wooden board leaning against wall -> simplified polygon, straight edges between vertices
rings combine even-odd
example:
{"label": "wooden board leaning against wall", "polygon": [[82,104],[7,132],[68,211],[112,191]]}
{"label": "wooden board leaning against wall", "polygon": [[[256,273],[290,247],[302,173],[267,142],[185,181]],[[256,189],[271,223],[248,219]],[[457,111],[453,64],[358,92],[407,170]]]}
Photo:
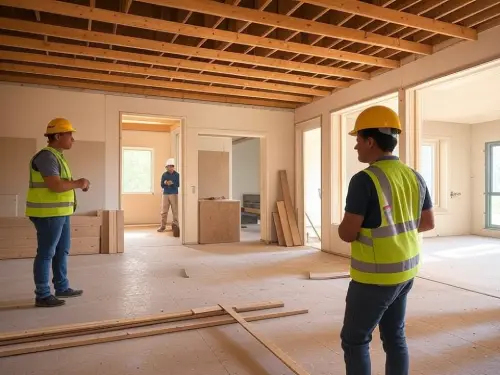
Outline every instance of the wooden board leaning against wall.
{"label": "wooden board leaning against wall", "polygon": [[[83,215],[73,215],[71,218],[71,246],[70,255],[105,254],[124,253],[124,233],[123,210],[105,210],[103,211],[96,211]],[[37,249],[37,243],[36,232],[33,225],[27,217],[0,217],[0,260],[5,259],[12,259],[31,258],[35,257]]]}

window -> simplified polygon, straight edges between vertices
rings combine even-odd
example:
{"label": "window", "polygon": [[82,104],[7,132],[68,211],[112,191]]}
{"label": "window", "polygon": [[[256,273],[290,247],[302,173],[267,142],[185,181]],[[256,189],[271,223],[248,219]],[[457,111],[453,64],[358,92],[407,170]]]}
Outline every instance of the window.
{"label": "window", "polygon": [[500,229],[500,142],[492,142],[490,143],[486,143],[486,193],[486,227],[491,228]]}
{"label": "window", "polygon": [[439,163],[438,156],[439,156],[438,149],[439,142],[424,141],[421,146],[420,167],[420,173],[424,179],[426,183],[434,206],[438,206],[438,196],[437,192]]}
{"label": "window", "polygon": [[153,150],[145,148],[138,148],[124,147],[122,150],[122,193],[129,194],[150,194],[154,192],[153,181]]}

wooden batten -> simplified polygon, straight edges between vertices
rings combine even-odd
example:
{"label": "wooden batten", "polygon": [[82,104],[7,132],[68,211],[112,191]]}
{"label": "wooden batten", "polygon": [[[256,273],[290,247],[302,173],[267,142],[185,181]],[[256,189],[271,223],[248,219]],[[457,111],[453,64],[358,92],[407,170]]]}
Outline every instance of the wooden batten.
{"label": "wooden batten", "polygon": [[153,124],[149,124],[127,123],[122,123],[122,130],[142,131],[157,132],[171,132],[172,127],[171,125]]}

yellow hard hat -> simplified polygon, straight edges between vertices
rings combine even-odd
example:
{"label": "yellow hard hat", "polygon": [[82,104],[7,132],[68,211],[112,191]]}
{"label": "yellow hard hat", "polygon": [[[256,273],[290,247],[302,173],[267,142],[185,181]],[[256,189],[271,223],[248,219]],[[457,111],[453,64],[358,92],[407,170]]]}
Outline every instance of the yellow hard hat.
{"label": "yellow hard hat", "polygon": [[76,131],[73,127],[70,121],[64,118],[56,118],[52,120],[51,120],[47,126],[46,133],[45,131],[45,136],[52,134],[65,133],[70,132],[74,132]]}
{"label": "yellow hard hat", "polygon": [[387,107],[383,106],[372,106],[362,111],[356,120],[354,129],[348,134],[356,136],[357,132],[362,130],[369,129],[377,129],[386,128],[396,129],[398,134],[402,131],[401,125],[398,114],[391,109]]}

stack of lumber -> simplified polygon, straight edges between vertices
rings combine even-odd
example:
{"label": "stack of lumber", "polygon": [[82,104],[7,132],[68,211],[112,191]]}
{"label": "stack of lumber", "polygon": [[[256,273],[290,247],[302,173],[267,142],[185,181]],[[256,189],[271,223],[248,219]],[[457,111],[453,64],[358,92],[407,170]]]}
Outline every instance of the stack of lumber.
{"label": "stack of lumber", "polygon": [[277,235],[279,245],[288,247],[295,246],[299,246],[303,245],[300,236],[295,209],[292,203],[286,170],[280,170],[279,172],[281,199],[277,201],[277,212],[272,213]]}
{"label": "stack of lumber", "polygon": [[[37,249],[37,235],[33,223],[26,217],[0,217],[0,259],[8,259],[31,258],[35,257]],[[96,254],[100,253],[100,245],[102,214],[100,210],[91,214],[85,215],[75,215],[71,217],[71,246],[70,255],[92,254]]]}
{"label": "stack of lumber", "polygon": [[161,315],[92,322],[7,333],[0,334],[0,358],[48,351],[138,338],[217,326],[238,323],[261,343],[295,373],[304,375],[309,374],[272,342],[256,331],[248,322],[296,315],[308,313],[308,309],[272,312],[242,316],[241,313],[284,307],[284,303],[280,301],[268,301],[237,306],[221,305],[202,307],[176,313],[166,313]]}
{"label": "stack of lumber", "polygon": [[102,222],[100,244],[100,254],[109,254],[124,253],[124,210],[109,210],[102,212]]}

